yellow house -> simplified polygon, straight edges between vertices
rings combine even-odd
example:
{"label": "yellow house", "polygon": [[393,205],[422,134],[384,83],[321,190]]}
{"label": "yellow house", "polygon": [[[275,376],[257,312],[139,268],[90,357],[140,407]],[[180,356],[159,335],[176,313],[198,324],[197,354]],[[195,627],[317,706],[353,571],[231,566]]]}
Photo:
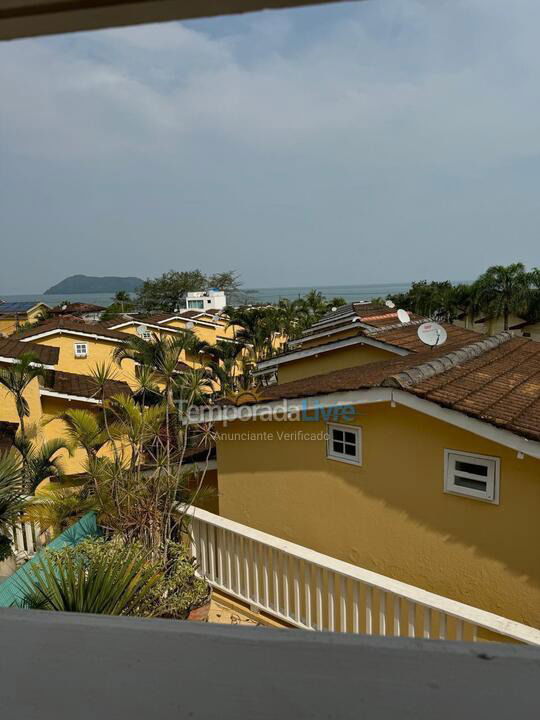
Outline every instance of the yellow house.
{"label": "yellow house", "polygon": [[[61,352],[60,348],[34,343],[26,343],[10,338],[0,341],[0,366],[6,367],[17,362],[23,353],[33,352],[36,356],[36,362],[43,371],[43,377],[34,379],[25,390],[25,397],[29,405],[30,414],[26,420],[28,428],[32,426],[36,428],[39,440],[45,441],[65,436],[65,424],[60,420],[47,421],[67,410],[76,408],[85,409],[95,412],[101,412],[102,403],[91,377],[87,375],[65,372],[58,369],[59,359]],[[9,392],[0,387],[0,430],[2,450],[11,445],[10,439],[19,426],[19,420],[14,400]],[[84,469],[85,453],[79,449],[71,458],[66,451],[60,453],[64,471],[68,474],[78,474]],[[124,382],[110,381],[105,390],[106,396],[122,393],[126,394],[130,392],[129,386]]]}
{"label": "yellow house", "polygon": [[334,372],[267,388],[257,405],[214,409],[212,417],[217,421],[217,454],[220,515],[364,568],[536,627],[540,627],[540,522],[540,344],[504,333],[449,351],[447,347]]}
{"label": "yellow house", "polygon": [[[418,327],[427,319],[409,315],[410,322],[400,324],[395,309],[369,303],[354,303],[338,309],[335,313],[331,313],[310,328],[300,339],[288,342],[290,350],[258,363],[256,375],[264,384],[285,383],[310,376],[384,360],[426,350],[417,335]],[[477,340],[477,334],[470,330],[459,328],[450,324],[443,324],[448,336],[446,347],[462,345]]]}
{"label": "yellow house", "polygon": [[41,302],[37,303],[33,302],[8,302],[0,304],[0,336],[10,336],[20,328],[28,324],[33,324],[42,318],[50,308],[47,304]]}
{"label": "yellow house", "polygon": [[17,338],[23,343],[38,344],[56,348],[60,351],[56,369],[77,375],[90,375],[93,369],[99,364],[111,364],[115,380],[128,383],[133,389],[137,387],[134,363],[129,360],[123,361],[121,367],[114,363],[113,354],[116,348],[127,340],[128,336],[103,324],[91,324],[71,318],[52,318],[20,334]]}

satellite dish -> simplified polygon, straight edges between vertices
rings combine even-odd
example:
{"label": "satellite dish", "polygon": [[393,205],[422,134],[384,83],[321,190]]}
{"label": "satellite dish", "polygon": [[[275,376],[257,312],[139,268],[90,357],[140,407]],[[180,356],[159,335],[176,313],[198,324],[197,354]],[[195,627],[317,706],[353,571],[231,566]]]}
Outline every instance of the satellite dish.
{"label": "satellite dish", "polygon": [[189,322],[186,324],[186,328],[191,330],[192,328],[193,330],[194,324],[193,322]]}
{"label": "satellite dish", "polygon": [[142,337],[148,332],[147,327],[144,325],[139,325],[137,328],[137,334]]}
{"label": "satellite dish", "polygon": [[332,313],[333,312],[337,311],[337,306],[336,308],[335,306],[331,308]]}
{"label": "satellite dish", "polygon": [[387,307],[392,309],[395,308],[395,304],[393,301],[389,300],[388,299],[385,303],[385,304]]}
{"label": "satellite dish", "polygon": [[427,322],[419,326],[417,334],[422,343],[432,347],[439,346],[445,343],[447,339],[447,331],[440,324],[433,322]]}
{"label": "satellite dish", "polygon": [[410,321],[410,317],[407,311],[403,310],[404,309],[399,309],[397,312],[397,316],[400,322],[403,323],[409,323]]}

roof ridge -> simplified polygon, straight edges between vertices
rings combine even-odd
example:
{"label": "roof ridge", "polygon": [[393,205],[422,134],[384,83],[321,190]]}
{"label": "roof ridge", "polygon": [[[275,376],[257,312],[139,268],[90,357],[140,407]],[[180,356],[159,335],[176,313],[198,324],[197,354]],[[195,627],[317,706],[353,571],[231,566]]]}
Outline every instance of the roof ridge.
{"label": "roof ridge", "polygon": [[504,331],[495,335],[450,352],[434,359],[388,377],[382,382],[380,386],[389,387],[409,388],[416,385],[431,377],[441,374],[453,368],[476,358],[490,351],[512,339],[513,335],[509,331]]}
{"label": "roof ridge", "polygon": [[[366,329],[366,334],[375,335],[386,332],[386,331],[420,325],[429,321],[424,317],[419,319],[410,321],[406,323],[399,322],[391,325],[381,326],[379,327],[373,326],[370,328]],[[370,319],[367,317],[366,321]]]}

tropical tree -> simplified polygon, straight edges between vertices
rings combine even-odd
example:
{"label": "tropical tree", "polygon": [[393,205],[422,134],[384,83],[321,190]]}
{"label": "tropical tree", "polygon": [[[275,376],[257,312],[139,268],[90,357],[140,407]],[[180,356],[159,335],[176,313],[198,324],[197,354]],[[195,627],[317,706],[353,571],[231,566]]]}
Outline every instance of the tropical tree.
{"label": "tropical tree", "polygon": [[22,518],[24,522],[36,523],[42,533],[46,532],[53,538],[58,536],[87,513],[95,510],[99,507],[96,497],[83,494],[81,487],[74,486],[70,487],[50,485],[27,499],[25,503]]}
{"label": "tropical tree", "polygon": [[127,306],[131,307],[133,304],[130,296],[128,292],[124,291],[118,291],[114,297],[114,303],[119,306],[121,314],[125,311],[125,307]]}
{"label": "tropical tree", "polygon": [[25,392],[34,379],[43,377],[43,368],[39,364],[39,360],[35,353],[29,352],[22,355],[17,361],[6,368],[0,366],[0,384],[14,399],[21,432],[25,434],[25,418],[29,417],[30,413],[30,407]]}
{"label": "tropical tree", "polygon": [[72,447],[79,447],[83,448],[89,460],[97,455],[99,451],[109,440],[102,417],[96,413],[83,409],[69,409],[55,416],[48,421],[61,420],[65,426],[64,434]]}
{"label": "tropical tree", "polygon": [[12,527],[19,519],[23,505],[22,466],[20,458],[14,451],[0,454],[0,562],[11,554],[11,539],[10,535]]}
{"label": "tropical tree", "polygon": [[475,283],[477,290],[480,307],[485,311],[490,318],[503,317],[503,330],[508,330],[510,313],[525,314],[531,293],[531,283],[533,278],[526,270],[524,265],[518,262],[507,266],[498,265],[490,267],[486,272],[481,275]]}

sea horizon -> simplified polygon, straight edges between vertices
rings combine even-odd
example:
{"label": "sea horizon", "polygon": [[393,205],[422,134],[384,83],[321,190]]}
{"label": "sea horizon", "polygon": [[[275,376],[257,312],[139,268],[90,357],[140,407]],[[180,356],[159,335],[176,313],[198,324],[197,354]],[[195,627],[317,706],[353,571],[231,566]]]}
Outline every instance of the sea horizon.
{"label": "sea horizon", "polygon": [[[321,285],[278,287],[251,287],[241,288],[238,294],[242,302],[277,302],[282,299],[294,300],[306,294],[314,289],[319,291],[330,300],[336,297],[342,297],[349,302],[357,300],[366,300],[406,291],[411,287],[412,281],[399,283],[379,283],[356,285]],[[83,302],[106,306],[113,302],[114,293],[72,293],[56,294],[34,293],[22,293],[20,294],[0,294],[1,299],[11,302],[43,302],[51,306],[67,301],[76,302]]]}

